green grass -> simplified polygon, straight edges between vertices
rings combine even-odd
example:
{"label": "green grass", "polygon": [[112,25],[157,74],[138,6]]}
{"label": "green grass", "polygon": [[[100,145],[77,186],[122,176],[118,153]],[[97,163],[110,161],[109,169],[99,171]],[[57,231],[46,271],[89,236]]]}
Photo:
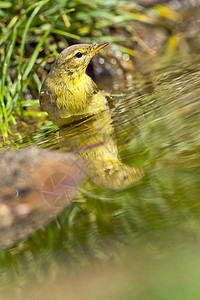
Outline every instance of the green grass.
{"label": "green grass", "polygon": [[[0,1],[0,14],[1,18],[0,25],[0,41],[1,61],[0,74],[1,72],[0,87],[0,129],[4,140],[11,131],[10,125],[16,124],[17,117],[23,118],[23,114],[25,107],[22,101],[28,101],[31,108],[32,99],[37,99],[42,80],[49,69],[51,61],[69,44],[79,42],[98,42],[105,41],[115,43],[118,50],[131,54],[134,52],[128,48],[133,46],[135,42],[134,32],[135,32],[134,26],[130,24],[130,20],[157,26],[155,15],[159,15],[157,8],[149,10],[130,1],[123,1],[119,3],[117,0],[108,1],[104,3],[98,0],[92,1],[83,1],[79,0],[69,1],[56,1],[46,0],[37,2],[30,0],[22,1],[17,0],[13,1]],[[36,115],[35,108],[32,115]]]}

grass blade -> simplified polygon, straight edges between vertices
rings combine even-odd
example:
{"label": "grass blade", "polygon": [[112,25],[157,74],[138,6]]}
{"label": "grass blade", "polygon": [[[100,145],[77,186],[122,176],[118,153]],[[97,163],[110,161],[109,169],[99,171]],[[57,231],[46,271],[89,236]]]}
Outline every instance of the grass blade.
{"label": "grass blade", "polygon": [[[22,62],[23,58],[25,45],[26,39],[27,34],[30,26],[34,18],[38,13],[41,8],[47,1],[42,1],[38,2],[36,7],[30,16],[25,26],[20,47],[20,52],[18,68],[17,79],[17,88],[19,91],[19,97],[16,99],[20,102],[22,102],[23,98],[23,90],[24,92],[23,83],[22,66]],[[13,107],[15,104],[16,103],[13,103]]]}
{"label": "grass blade", "polygon": [[16,40],[17,36],[17,26],[15,26],[12,33],[11,40],[7,47],[7,53],[4,60],[2,68],[2,77],[0,89],[1,93],[0,94],[0,100],[2,111],[3,119],[5,122],[5,126],[3,122],[3,126],[5,130],[5,134],[7,134],[8,122],[8,118],[5,104],[4,99],[4,89],[5,85],[8,66],[10,60]]}

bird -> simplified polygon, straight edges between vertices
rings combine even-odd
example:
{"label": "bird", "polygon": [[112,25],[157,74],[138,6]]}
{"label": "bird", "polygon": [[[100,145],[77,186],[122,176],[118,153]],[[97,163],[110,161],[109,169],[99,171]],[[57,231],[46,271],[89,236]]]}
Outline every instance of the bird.
{"label": "bird", "polygon": [[42,109],[47,112],[50,118],[56,125],[61,126],[74,121],[97,113],[106,109],[107,105],[106,99],[98,88],[95,82],[86,73],[87,66],[94,55],[100,50],[110,44],[106,42],[99,45],[87,44],[76,44],[68,47],[60,53],[53,66],[42,85],[40,93],[40,104]]}
{"label": "bird", "polygon": [[53,122],[58,125],[61,139],[60,143],[65,151],[71,151],[77,153],[78,157],[84,160],[84,173],[89,180],[96,184],[107,188],[116,189],[120,189],[127,188],[142,177],[142,172],[141,168],[129,166],[123,163],[118,154],[117,143],[109,107],[103,93],[98,88],[95,82],[86,73],[87,66],[94,55],[100,50],[110,43],[104,43],[99,45],[85,44],[78,44],[70,46],[61,52],[43,83],[40,93],[40,102],[42,109],[46,111]]}

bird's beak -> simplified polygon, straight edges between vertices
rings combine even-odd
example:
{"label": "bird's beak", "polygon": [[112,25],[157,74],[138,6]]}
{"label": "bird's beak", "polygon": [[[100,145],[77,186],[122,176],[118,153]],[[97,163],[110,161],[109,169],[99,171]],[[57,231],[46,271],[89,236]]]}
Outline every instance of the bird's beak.
{"label": "bird's beak", "polygon": [[94,45],[90,52],[87,54],[93,55],[103,48],[107,46],[108,45],[110,44],[108,43],[104,43],[99,45]]}

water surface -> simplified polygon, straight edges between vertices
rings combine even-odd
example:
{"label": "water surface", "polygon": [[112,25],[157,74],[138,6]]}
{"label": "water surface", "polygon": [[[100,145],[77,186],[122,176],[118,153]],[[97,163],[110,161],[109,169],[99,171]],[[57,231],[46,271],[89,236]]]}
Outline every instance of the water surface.
{"label": "water surface", "polygon": [[[36,282],[43,280],[46,282],[46,276],[52,280],[58,280],[61,270],[74,272],[72,265],[87,265],[94,261],[112,261],[116,262],[128,246],[130,255],[128,260],[132,266],[135,262],[130,259],[135,252],[134,247],[140,250],[141,244],[145,244],[152,259],[160,249],[159,241],[167,246],[160,251],[165,254],[169,246],[167,241],[174,245],[174,257],[180,253],[176,249],[180,242],[189,246],[199,244],[200,196],[200,170],[199,166],[200,136],[199,116],[200,108],[200,61],[198,57],[191,61],[183,57],[153,64],[151,68],[138,70],[134,76],[121,86],[114,83],[113,90],[118,86],[118,96],[114,96],[109,99],[110,110],[103,114],[96,116],[95,120],[85,120],[82,125],[73,124],[63,132],[59,133],[57,129],[43,126],[32,135],[32,139],[38,147],[74,152],[85,158],[93,159],[93,166],[86,171],[90,173],[89,180],[85,179],[73,203],[63,214],[47,227],[36,232],[28,239],[2,252],[2,257],[8,257],[6,266],[3,262],[1,276],[3,285],[7,285],[7,281],[10,276],[23,284],[27,274]],[[143,170],[143,175],[136,181],[130,179],[133,173],[128,173],[130,177],[126,178],[127,169],[132,170]],[[145,254],[137,250],[137,258],[142,260]],[[183,262],[187,257],[183,255]]]}

